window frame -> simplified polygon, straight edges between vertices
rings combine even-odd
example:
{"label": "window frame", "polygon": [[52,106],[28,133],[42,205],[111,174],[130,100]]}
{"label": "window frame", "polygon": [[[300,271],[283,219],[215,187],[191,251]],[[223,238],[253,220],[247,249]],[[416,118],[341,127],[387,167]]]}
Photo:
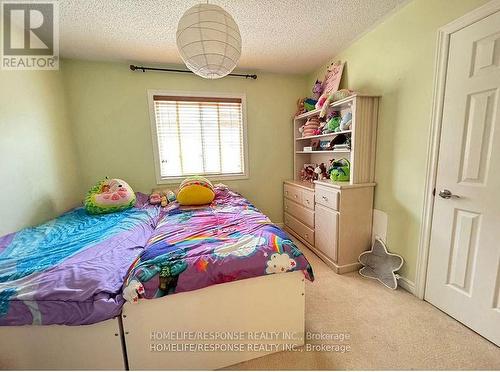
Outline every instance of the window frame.
{"label": "window frame", "polygon": [[202,175],[211,181],[226,181],[248,179],[249,177],[248,145],[247,126],[246,97],[246,93],[229,93],[198,91],[197,92],[187,91],[156,90],[147,89],[152,142],[152,144],[156,181],[158,185],[167,184],[174,184],[178,183],[191,175],[166,177],[161,177],[161,168],[158,141],[154,100],[154,96],[168,96],[191,97],[229,98],[236,98],[241,99],[242,120],[243,132],[243,162],[244,172],[241,174],[236,174]]}

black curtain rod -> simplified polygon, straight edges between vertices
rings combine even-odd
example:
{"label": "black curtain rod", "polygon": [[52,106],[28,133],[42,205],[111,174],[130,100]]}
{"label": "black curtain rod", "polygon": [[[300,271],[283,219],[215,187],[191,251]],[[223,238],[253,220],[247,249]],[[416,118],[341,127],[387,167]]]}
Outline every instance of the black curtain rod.
{"label": "black curtain rod", "polygon": [[[176,72],[177,73],[193,73],[192,71],[188,70],[173,69],[167,68],[162,68],[148,67],[142,66],[130,65],[130,70],[134,71],[139,70],[143,72],[150,71]],[[249,80],[249,78],[254,80],[258,78],[256,74],[241,74],[231,73],[226,76],[243,77]]]}

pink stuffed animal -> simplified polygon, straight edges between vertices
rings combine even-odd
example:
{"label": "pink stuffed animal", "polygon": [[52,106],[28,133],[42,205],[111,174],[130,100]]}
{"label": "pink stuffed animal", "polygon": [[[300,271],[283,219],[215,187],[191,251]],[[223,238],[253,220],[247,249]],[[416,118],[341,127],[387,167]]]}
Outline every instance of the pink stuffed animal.
{"label": "pink stuffed animal", "polygon": [[149,203],[153,205],[156,205],[161,203],[161,197],[160,193],[152,193],[149,198]]}
{"label": "pink stuffed animal", "polygon": [[320,123],[319,118],[318,116],[314,116],[310,118],[307,121],[299,130],[302,134],[303,138],[304,137],[312,136],[316,134],[319,127],[320,127]]}

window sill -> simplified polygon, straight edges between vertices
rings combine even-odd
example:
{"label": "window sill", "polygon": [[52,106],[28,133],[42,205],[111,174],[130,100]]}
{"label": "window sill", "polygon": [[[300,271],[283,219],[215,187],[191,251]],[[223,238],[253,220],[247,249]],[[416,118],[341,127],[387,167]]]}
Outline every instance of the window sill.
{"label": "window sill", "polygon": [[[249,174],[241,174],[239,175],[216,175],[212,176],[208,175],[200,175],[215,183],[215,181],[221,181],[219,182],[229,181],[242,180],[249,179]],[[178,184],[188,177],[191,176],[184,176],[180,177],[171,177],[167,178],[157,179],[157,185],[174,184]]]}

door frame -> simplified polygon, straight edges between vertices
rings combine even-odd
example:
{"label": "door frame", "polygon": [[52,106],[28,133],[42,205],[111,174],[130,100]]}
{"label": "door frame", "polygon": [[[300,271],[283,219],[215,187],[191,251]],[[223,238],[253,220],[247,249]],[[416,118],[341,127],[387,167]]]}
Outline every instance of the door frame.
{"label": "door frame", "polygon": [[435,61],[435,69],[433,87],[433,93],[431,117],[431,124],[428,142],[427,153],[425,186],[424,197],[424,202],[421,220],[422,220],[421,226],[416,269],[415,294],[419,299],[424,299],[427,276],[427,272],[430,244],[430,240],[434,207],[434,191],[436,183],[443,109],[448,58],[450,35],[483,19],[500,10],[500,0],[493,0],[438,29],[437,36],[437,45]]}

